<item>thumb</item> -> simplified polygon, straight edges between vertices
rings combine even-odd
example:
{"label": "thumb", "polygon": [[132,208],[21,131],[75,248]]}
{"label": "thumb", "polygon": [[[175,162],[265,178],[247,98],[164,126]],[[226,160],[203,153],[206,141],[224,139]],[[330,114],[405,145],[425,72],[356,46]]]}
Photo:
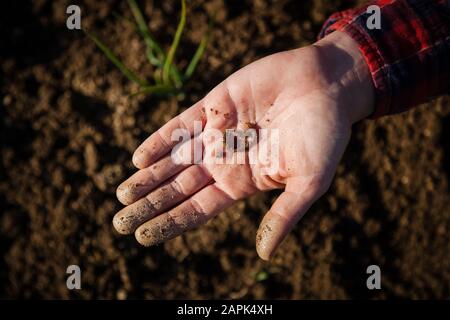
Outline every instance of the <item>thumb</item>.
{"label": "thumb", "polygon": [[311,206],[313,202],[323,194],[327,188],[324,188],[321,183],[305,183],[302,178],[291,178],[288,182],[285,190],[276,200],[269,211],[265,215],[258,229],[256,239],[256,249],[259,256],[264,260],[269,260],[285,237]]}

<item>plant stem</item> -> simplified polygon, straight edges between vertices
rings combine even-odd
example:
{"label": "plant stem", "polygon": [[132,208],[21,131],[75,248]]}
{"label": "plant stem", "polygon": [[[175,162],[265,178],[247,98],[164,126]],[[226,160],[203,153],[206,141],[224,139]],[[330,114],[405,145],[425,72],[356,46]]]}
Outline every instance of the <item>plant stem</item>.
{"label": "plant stem", "polygon": [[176,51],[184,28],[186,20],[186,5],[185,0],[181,0],[181,5],[182,7],[181,12],[181,16],[173,41],[166,58],[165,61],[163,68],[163,83],[165,84],[169,84],[170,82],[170,76],[169,78],[171,66],[173,62]]}
{"label": "plant stem", "polygon": [[134,96],[142,94],[152,94],[150,93],[157,94],[165,94],[174,93],[178,90],[177,89],[171,85],[159,84],[161,85],[155,85],[142,87],[138,92],[132,94],[132,96]]}

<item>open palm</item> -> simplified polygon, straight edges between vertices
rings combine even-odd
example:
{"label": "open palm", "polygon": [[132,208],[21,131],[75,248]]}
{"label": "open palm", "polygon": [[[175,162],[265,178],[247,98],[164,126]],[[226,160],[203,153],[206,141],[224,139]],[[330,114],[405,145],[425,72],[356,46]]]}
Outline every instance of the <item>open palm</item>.
{"label": "open palm", "polygon": [[[134,233],[138,242],[144,245],[153,245],[167,240],[204,223],[238,200],[249,196],[258,191],[285,188],[283,192],[263,219],[257,235],[257,251],[261,258],[268,259],[285,236],[311,205],[318,198],[328,189],[339,161],[350,138],[351,126],[357,115],[349,113],[348,105],[360,102],[358,98],[349,94],[349,89],[361,83],[361,78],[354,71],[355,60],[347,54],[349,61],[331,69],[326,65],[331,58],[322,58],[323,53],[332,54],[333,49],[325,42],[318,45],[271,55],[247,66],[230,76],[210,92],[207,96],[154,133],[135,151],[133,162],[140,170],[118,187],[117,194],[119,200],[127,206],[114,216],[113,223],[118,232],[125,234]],[[224,164],[208,160],[208,156],[213,157],[217,141],[209,140],[202,134],[213,128],[224,132],[228,129],[245,130],[251,128],[277,131],[279,141],[276,167],[267,174],[260,163],[249,164],[248,155],[244,164],[236,163]],[[173,130],[182,129],[194,135],[194,121],[202,123],[203,133],[196,137],[204,147],[205,160],[198,163],[178,163],[170,153],[179,141],[172,141]],[[256,147],[263,142],[259,139],[250,148]],[[246,150],[231,150],[235,155]]]}

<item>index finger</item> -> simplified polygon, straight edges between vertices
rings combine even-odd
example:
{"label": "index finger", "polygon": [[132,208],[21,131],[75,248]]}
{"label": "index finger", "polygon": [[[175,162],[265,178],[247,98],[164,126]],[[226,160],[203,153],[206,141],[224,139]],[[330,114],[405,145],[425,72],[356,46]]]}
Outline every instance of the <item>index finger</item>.
{"label": "index finger", "polygon": [[133,155],[132,161],[137,168],[142,169],[147,167],[154,163],[168,153],[180,141],[172,141],[171,137],[174,130],[179,129],[184,129],[188,131],[191,136],[194,134],[195,121],[201,121],[203,129],[206,119],[203,108],[203,100],[201,100],[179,115],[172,119],[151,135],[137,148]]}

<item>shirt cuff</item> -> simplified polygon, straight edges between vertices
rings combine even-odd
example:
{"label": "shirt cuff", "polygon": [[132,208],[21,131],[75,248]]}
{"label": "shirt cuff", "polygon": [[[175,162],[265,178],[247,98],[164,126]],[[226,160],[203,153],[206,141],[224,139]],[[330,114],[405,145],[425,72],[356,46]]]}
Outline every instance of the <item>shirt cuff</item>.
{"label": "shirt cuff", "polygon": [[385,61],[383,56],[378,49],[376,42],[373,41],[366,28],[366,7],[358,9],[339,12],[332,15],[324,24],[318,38],[322,38],[331,33],[337,30],[345,33],[357,42],[359,49],[363,56],[369,68],[372,77],[375,93],[375,108],[370,118],[377,118],[389,114],[392,93],[390,88],[388,74],[384,69]]}

